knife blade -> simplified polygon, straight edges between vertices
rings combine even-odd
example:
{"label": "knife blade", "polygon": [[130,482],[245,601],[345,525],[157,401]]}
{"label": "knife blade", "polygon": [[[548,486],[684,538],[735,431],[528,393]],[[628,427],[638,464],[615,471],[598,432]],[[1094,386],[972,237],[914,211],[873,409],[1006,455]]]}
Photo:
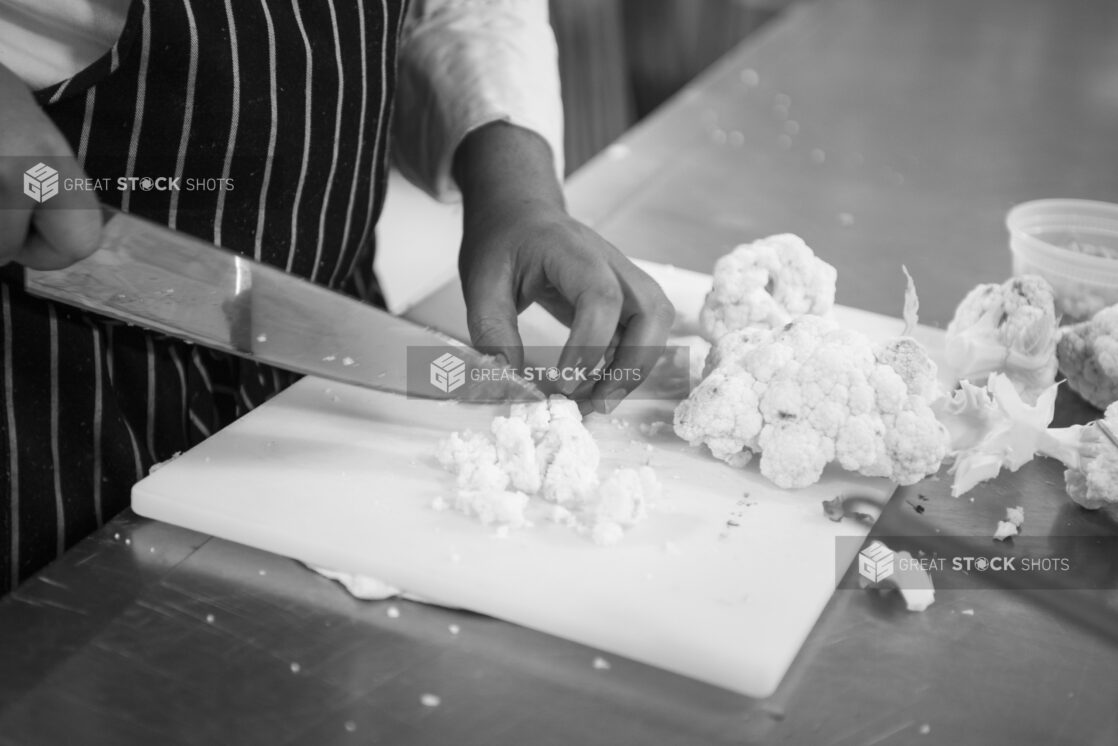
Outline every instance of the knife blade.
{"label": "knife blade", "polygon": [[[48,271],[25,270],[25,286],[30,293],[194,343],[303,374],[419,398],[482,402],[543,400],[544,394],[512,370],[456,339],[392,315],[367,304],[188,235],[121,212],[108,210],[98,251],[65,269]],[[472,370],[486,370],[485,376],[469,376]]]}

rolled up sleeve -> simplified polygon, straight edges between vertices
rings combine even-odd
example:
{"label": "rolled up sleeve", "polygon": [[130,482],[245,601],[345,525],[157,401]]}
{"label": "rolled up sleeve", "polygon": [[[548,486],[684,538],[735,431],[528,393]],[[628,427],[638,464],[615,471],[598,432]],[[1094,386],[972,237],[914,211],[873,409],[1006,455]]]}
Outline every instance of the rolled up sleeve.
{"label": "rolled up sleeve", "polygon": [[563,178],[563,117],[555,38],[548,19],[548,0],[415,0],[399,59],[398,86],[393,129],[393,149],[396,165],[407,178],[440,201],[454,201],[461,197],[450,170],[456,148],[470,132],[491,122],[504,121],[536,132],[550,145],[558,178]]}

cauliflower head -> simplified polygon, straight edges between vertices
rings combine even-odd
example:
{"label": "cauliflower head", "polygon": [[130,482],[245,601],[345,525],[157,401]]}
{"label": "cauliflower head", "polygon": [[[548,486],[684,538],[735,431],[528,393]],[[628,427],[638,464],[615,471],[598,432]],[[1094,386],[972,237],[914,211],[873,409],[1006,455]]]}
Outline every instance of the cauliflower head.
{"label": "cauliflower head", "polygon": [[1023,275],[999,284],[981,284],[970,291],[957,308],[946,332],[945,357],[954,378],[982,385],[991,373],[1004,373],[1026,401],[1031,402],[1055,380],[1057,366],[1056,355],[1058,328],[1052,288],[1044,278],[1036,275]]}
{"label": "cauliflower head", "polygon": [[1105,410],[1118,399],[1118,304],[1098,312],[1093,318],[1061,329],[1056,349],[1059,369],[1066,378],[1069,386],[1085,400],[1100,410]]}
{"label": "cauliflower head", "polygon": [[803,314],[826,315],[831,309],[834,302],[837,273],[834,267],[817,257],[802,239],[792,234],[779,234],[736,247],[733,251],[717,260],[713,273],[713,284],[700,312],[701,335],[713,343],[729,332],[752,327],[778,329],[795,317]]}
{"label": "cauliflower head", "polygon": [[838,327],[832,320],[816,316],[801,316],[779,330],[742,330],[718,345],[714,369],[676,409],[674,423],[676,434],[693,445],[705,444],[714,456],[736,466],[745,465],[753,454],[760,454],[760,473],[782,488],[805,487],[818,481],[826,465],[833,462],[848,470],[909,485],[938,470],[948,448],[947,431],[938,421],[925,395],[929,387],[918,373],[935,368],[919,346],[905,348],[910,370],[904,375],[875,354],[877,349],[865,335]]}

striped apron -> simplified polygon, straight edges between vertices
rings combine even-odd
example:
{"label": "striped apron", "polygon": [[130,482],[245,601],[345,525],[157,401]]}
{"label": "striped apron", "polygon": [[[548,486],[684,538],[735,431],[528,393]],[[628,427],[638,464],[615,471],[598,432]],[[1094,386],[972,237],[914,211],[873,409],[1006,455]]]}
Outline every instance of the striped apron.
{"label": "striped apron", "polygon": [[[133,0],[123,34],[108,54],[70,79],[36,94],[40,104],[68,139],[91,178],[180,177],[180,182],[233,184],[232,190],[101,192],[101,200],[371,302],[381,302],[372,273],[373,228],[384,198],[386,152],[399,37],[407,0]],[[22,289],[21,268],[11,265],[0,271],[0,595],[6,592],[127,506],[131,487],[154,464],[192,446],[283,388],[293,378],[282,372],[28,296]]]}

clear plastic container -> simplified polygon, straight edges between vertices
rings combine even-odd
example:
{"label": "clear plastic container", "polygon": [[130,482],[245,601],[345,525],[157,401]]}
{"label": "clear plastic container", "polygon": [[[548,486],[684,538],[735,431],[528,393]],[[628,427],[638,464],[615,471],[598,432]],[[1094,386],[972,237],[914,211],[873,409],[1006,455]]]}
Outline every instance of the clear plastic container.
{"label": "clear plastic container", "polygon": [[1118,303],[1118,204],[1087,200],[1047,199],[1022,203],[1009,211],[1006,222],[1009,231],[1014,275],[1037,274],[1047,279],[1054,289],[1057,312],[1065,323],[1086,319],[1103,308]]}

